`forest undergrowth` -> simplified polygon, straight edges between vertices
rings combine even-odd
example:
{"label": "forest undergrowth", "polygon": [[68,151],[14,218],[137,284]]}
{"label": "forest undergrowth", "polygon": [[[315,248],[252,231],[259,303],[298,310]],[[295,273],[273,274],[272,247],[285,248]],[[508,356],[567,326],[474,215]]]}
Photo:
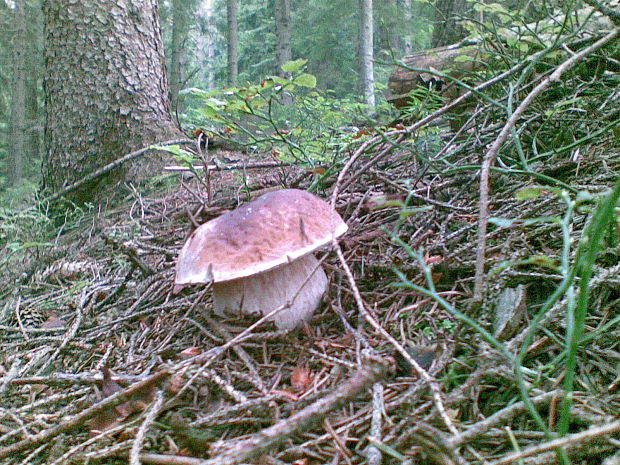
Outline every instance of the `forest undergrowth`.
{"label": "forest undergrowth", "polygon": [[[618,53],[604,43],[581,56],[556,79],[546,79],[578,54],[550,64],[541,59],[536,74],[515,66],[512,74],[476,91],[489,94],[468,112],[470,119],[456,135],[443,124],[451,116],[445,106],[383,128],[347,128],[347,143],[338,145],[337,154],[311,166],[292,157],[277,164],[288,147],[294,156],[299,147],[284,131],[273,136],[273,149],[256,158],[244,152],[200,152],[207,167],[215,158],[232,160],[227,169],[195,170],[166,186],[144,192],[137,189],[117,207],[103,211],[92,210],[69,218],[51,239],[25,244],[2,262],[0,296],[0,464],[147,463],[188,465],[245,463],[308,464],[619,464],[620,417],[620,228],[618,208],[620,162]],[[306,188],[333,203],[350,228],[335,250],[324,251],[330,290],[309,325],[288,335],[250,317],[223,319],[211,313],[210,287],[193,287],[176,296],[171,295],[176,255],[192,227],[267,191],[284,187]],[[543,82],[547,86],[526,105],[527,99]],[[43,220],[33,212],[30,225]]]}

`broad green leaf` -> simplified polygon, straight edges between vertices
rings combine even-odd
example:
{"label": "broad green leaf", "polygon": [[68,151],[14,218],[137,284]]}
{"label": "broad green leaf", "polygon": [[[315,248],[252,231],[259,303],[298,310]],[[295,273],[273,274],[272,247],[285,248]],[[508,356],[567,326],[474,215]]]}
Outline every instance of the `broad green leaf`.
{"label": "broad green leaf", "polygon": [[298,59],[296,60],[290,61],[282,65],[282,70],[285,72],[293,72],[300,71],[305,64],[306,64],[308,60],[304,59]]}
{"label": "broad green leaf", "polygon": [[295,78],[293,82],[297,85],[304,87],[311,88],[315,88],[316,86],[317,80],[316,82],[316,77],[312,75],[307,73],[303,73],[296,77]]}

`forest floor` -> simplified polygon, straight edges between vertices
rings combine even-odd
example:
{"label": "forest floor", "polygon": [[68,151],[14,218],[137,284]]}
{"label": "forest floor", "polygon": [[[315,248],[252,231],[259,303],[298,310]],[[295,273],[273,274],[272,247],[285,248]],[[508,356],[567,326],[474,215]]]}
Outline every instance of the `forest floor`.
{"label": "forest floor", "polygon": [[[323,179],[317,194],[327,200],[337,187],[336,208],[349,226],[338,253],[330,252],[324,264],[331,283],[324,302],[307,327],[287,335],[266,323],[250,328],[252,318],[223,319],[212,314],[209,288],[196,286],[172,296],[175,259],[194,222],[200,224],[270,189],[293,186],[306,189],[317,175],[295,167],[210,172],[209,189],[194,178],[170,182],[147,194],[138,191],[116,209],[84,215],[66,224],[48,249],[34,252],[2,274],[0,344],[0,464],[152,463],[185,465],[244,463],[277,464],[555,464],[565,454],[576,464],[618,464],[620,398],[619,243],[605,243],[593,269],[584,343],[578,350],[570,417],[563,414],[567,350],[566,333],[573,321],[566,314],[576,297],[569,291],[550,301],[566,278],[565,260],[571,264],[596,202],[592,199],[573,209],[574,192],[556,190],[531,177],[505,172],[492,174],[491,216],[499,219],[488,227],[486,260],[487,284],[482,305],[473,302],[479,196],[478,171],[462,167],[480,164],[481,143],[448,143],[444,133],[428,138],[403,138],[396,145],[378,140],[352,164]],[[586,152],[550,156],[537,170],[575,190],[598,194],[608,191],[620,173],[620,151],[613,135],[603,137]],[[427,154],[439,144],[444,170],[429,169]],[[419,366],[414,368],[401,352],[404,346]],[[559,440],[554,431],[567,426],[569,435]],[[224,153],[238,163],[244,154]],[[533,185],[532,195],[516,195]]]}

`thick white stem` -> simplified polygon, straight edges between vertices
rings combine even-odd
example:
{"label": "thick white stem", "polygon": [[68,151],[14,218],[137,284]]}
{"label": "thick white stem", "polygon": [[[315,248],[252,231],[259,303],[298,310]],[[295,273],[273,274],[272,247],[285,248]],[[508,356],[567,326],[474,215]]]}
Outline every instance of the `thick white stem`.
{"label": "thick white stem", "polygon": [[310,319],[314,311],[318,306],[327,288],[328,282],[326,275],[318,261],[313,255],[309,254],[290,263],[250,277],[217,283],[213,284],[213,300],[215,313],[220,314],[228,312],[249,314],[256,313],[267,314],[275,309],[288,303],[288,306],[271,318],[279,329],[291,329]]}

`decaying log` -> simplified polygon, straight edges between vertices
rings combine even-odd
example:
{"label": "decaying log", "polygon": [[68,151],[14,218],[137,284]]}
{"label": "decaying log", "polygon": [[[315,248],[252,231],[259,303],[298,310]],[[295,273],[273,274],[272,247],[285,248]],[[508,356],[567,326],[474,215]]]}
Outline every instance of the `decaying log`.
{"label": "decaying log", "polygon": [[426,88],[439,90],[442,96],[451,99],[458,97],[463,90],[454,82],[436,75],[431,72],[439,72],[458,79],[462,78],[474,70],[480,59],[480,52],[478,46],[454,44],[432,49],[420,51],[403,58],[404,66],[396,66],[388,82],[388,86],[392,95],[388,100],[398,108],[404,107],[411,102],[410,92],[420,85]]}
{"label": "decaying log", "polygon": [[[420,51],[402,58],[403,65],[395,67],[388,81],[388,85],[391,95],[387,100],[399,109],[411,104],[410,92],[419,85],[440,91],[442,96],[449,100],[456,98],[465,91],[448,78],[443,78],[433,73],[441,73],[456,79],[460,79],[475,71],[481,63],[488,62],[492,57],[490,51],[485,52],[477,43],[481,42],[482,38],[475,38],[470,41]],[[609,32],[614,26],[612,18],[616,20],[617,10],[604,7],[600,10],[587,6],[566,17],[566,13],[562,12],[545,20],[521,26],[515,26],[498,30],[498,40],[507,43],[518,41],[527,43],[534,51],[542,46],[550,46],[557,38],[557,25],[568,21],[576,30],[579,25],[578,34],[571,39],[570,49],[580,50]],[[535,38],[527,31],[537,31]]]}

